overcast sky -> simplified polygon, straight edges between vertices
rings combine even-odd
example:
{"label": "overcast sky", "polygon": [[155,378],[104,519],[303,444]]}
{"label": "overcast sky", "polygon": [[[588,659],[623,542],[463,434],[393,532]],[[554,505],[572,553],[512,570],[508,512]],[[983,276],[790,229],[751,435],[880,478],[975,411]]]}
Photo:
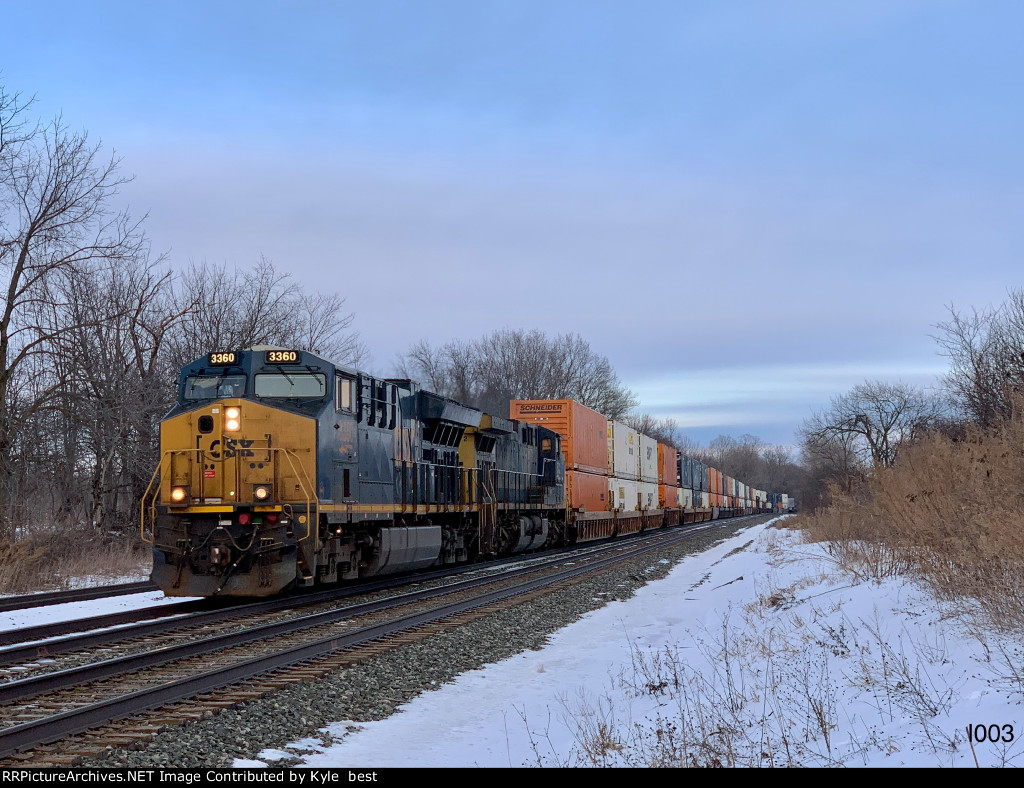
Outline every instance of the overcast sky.
{"label": "overcast sky", "polygon": [[578,332],[606,356],[649,413],[674,417],[693,440],[748,433],[783,444],[811,411],[868,377],[930,385],[945,366],[930,336],[949,309],[997,305],[1020,280],[1024,196],[1021,87],[1023,6],[1015,2],[792,1],[433,0],[429,2],[50,2],[5,4],[0,79],[8,90],[37,95],[36,114],[56,115],[117,151],[135,180],[122,194],[147,221],[154,247],[178,267],[196,259],[248,267],[264,254],[310,289],[341,292],[372,352],[371,372],[392,373],[394,358],[417,340],[470,339],[502,327]]}

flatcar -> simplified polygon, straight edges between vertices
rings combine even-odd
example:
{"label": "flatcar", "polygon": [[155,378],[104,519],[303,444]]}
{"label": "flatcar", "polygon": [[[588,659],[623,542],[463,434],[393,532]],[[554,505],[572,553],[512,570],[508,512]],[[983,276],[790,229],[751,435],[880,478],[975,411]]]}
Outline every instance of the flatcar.
{"label": "flatcar", "polygon": [[[535,408],[529,418],[508,418],[486,413],[423,389],[411,380],[378,378],[302,350],[266,346],[208,353],[180,370],[176,403],[160,423],[160,458],[142,502],[141,529],[153,552],[152,580],[169,596],[269,596],[288,589],[482,560],[663,526],[768,508],[768,504],[709,486],[721,476],[663,446],[589,411],[595,432],[588,450],[589,472],[571,466],[567,485],[566,442],[573,444],[573,434]],[[580,498],[578,474],[586,472],[590,492]],[[636,465],[626,462],[636,449]]]}

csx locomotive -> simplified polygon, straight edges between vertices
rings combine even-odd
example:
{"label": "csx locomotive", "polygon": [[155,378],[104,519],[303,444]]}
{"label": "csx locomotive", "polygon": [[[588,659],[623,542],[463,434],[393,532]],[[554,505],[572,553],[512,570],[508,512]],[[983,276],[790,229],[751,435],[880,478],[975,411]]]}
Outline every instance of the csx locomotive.
{"label": "csx locomotive", "polygon": [[[673,453],[668,498],[629,505],[614,501],[615,475],[600,478],[610,494],[588,510],[568,500],[563,435],[541,424],[488,414],[422,389],[410,380],[377,378],[298,349],[256,347],[244,350],[213,352],[183,367],[179,377],[177,402],[160,423],[160,461],[142,503],[142,534],[153,546],[152,580],[169,596],[267,596],[291,588],[473,561],[765,507],[757,498],[687,498],[677,495],[676,461]],[[608,422],[608,451],[612,450],[612,428]]]}

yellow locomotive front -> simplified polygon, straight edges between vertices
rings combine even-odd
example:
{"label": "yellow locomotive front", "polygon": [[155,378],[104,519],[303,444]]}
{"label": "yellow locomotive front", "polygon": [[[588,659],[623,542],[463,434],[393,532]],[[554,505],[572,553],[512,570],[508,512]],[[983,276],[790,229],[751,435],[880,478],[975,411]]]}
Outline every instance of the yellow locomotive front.
{"label": "yellow locomotive front", "polygon": [[[142,505],[143,536],[153,542],[153,580],[168,596],[266,596],[298,583],[312,582],[316,559],[318,504],[316,485],[316,401],[324,396],[327,375],[296,371],[282,377],[272,368],[262,377],[253,366],[253,353],[213,353],[184,370],[179,383],[179,403],[160,424],[160,461]],[[254,395],[259,387],[286,387],[289,397],[263,401]]]}

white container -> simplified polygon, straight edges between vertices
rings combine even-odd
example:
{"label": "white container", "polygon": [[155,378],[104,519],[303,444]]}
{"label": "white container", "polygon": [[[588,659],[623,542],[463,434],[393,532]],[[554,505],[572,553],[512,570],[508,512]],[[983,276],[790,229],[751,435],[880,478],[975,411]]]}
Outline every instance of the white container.
{"label": "white container", "polygon": [[[609,458],[610,475],[622,479],[639,480],[639,434],[624,424],[609,420],[608,424]],[[656,448],[655,450],[655,482],[656,478]]]}
{"label": "white container", "polygon": [[678,488],[677,493],[677,500],[680,507],[687,510],[693,508],[693,491],[688,488]]}
{"label": "white container", "polygon": [[638,500],[638,484],[635,480],[610,477],[609,482],[610,499],[612,503],[612,508],[621,511],[636,511]]}
{"label": "white container", "polygon": [[638,433],[639,447],[639,464],[640,480],[643,482],[652,482],[657,483],[658,479],[658,445],[656,440],[645,435]]}
{"label": "white container", "polygon": [[638,482],[638,489],[639,501],[638,505],[640,510],[654,510],[659,508],[659,497],[658,484],[649,482]]}

